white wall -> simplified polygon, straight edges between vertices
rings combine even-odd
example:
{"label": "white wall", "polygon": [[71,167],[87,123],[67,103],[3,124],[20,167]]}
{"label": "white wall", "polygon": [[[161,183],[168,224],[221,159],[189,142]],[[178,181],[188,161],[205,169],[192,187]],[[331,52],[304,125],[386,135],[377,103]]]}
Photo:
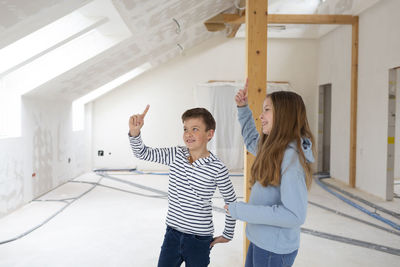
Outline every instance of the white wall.
{"label": "white wall", "polygon": [[375,194],[386,199],[386,168],[388,116],[388,85],[389,69],[400,66],[400,55],[399,51],[400,43],[400,36],[399,32],[400,20],[400,1],[394,0],[387,0],[380,2],[372,8],[361,14],[360,18],[359,83],[358,129],[357,138],[358,142],[357,157],[357,186],[367,191]]}
{"label": "white wall", "polygon": [[396,109],[395,128],[395,158],[394,162],[395,162],[394,174],[394,178],[396,179],[400,179],[400,68],[397,68],[396,71],[397,76],[396,79],[396,100],[397,98],[396,105]]}
{"label": "white wall", "polygon": [[351,62],[351,26],[343,26],[337,28],[332,32],[320,39],[318,51],[318,85],[332,84],[331,95],[332,106],[331,107],[331,155],[330,172],[331,176],[348,183],[349,171],[349,154],[350,132],[349,128],[350,124],[350,88],[351,70],[350,66]]}
{"label": "white wall", "polygon": [[[400,36],[399,32],[400,20],[400,1],[394,0],[386,0],[378,3],[359,15],[359,55],[357,133],[357,155],[356,186],[365,191],[386,199],[386,177],[387,135],[388,85],[389,69],[400,66]],[[349,137],[349,123],[350,77],[351,31],[349,26],[343,26],[321,38],[319,49],[319,70],[318,79],[319,83],[332,82],[333,105],[332,110],[332,148],[331,157],[333,166],[331,166],[333,176],[348,183],[348,177]]]}
{"label": "white wall", "polygon": [[[71,119],[71,103],[51,100],[43,100],[28,98],[23,98],[22,105],[22,136],[17,138],[0,139],[0,217],[5,215],[64,182],[75,177],[89,169],[89,165],[84,132],[73,133]],[[33,172],[36,176],[32,177]],[[67,162],[70,157],[70,163]]]}
{"label": "white wall", "polygon": [[[157,147],[183,145],[181,115],[185,110],[194,107],[196,103],[193,92],[196,85],[211,80],[245,80],[245,39],[227,39],[223,37],[216,37],[189,51],[185,51],[184,55],[154,69],[142,75],[96,100],[93,104],[93,158],[94,168],[129,168],[136,167],[147,170],[165,170],[165,167],[141,161],[134,158],[130,149],[127,136],[128,128],[128,119],[131,114],[142,112],[147,103],[151,105],[142,132],[146,145]],[[304,96],[308,111],[310,123],[315,133],[317,128],[316,100],[317,94],[316,74],[317,44],[316,40],[283,40],[271,39],[268,46],[268,80],[279,81],[288,81],[298,92]],[[100,148],[105,151],[105,157],[98,157],[97,152]],[[234,101],[232,98],[226,101]]]}

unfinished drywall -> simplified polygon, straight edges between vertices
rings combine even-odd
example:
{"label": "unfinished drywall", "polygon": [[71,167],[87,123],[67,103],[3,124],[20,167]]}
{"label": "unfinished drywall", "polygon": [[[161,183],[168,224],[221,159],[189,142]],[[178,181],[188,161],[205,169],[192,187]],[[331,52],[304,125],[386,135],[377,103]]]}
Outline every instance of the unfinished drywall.
{"label": "unfinished drywall", "polygon": [[[224,37],[216,37],[205,42],[201,45],[188,51],[184,51],[183,55],[142,75],[96,100],[93,104],[93,148],[92,152],[94,168],[128,168],[137,167],[144,170],[166,170],[165,166],[140,161],[134,158],[130,149],[127,135],[128,131],[128,120],[130,115],[142,112],[147,104],[151,106],[146,118],[142,133],[145,143],[150,146],[159,147],[183,145],[181,114],[187,109],[195,106],[194,91],[196,85],[212,80],[245,80],[245,39],[228,39]],[[317,42],[313,40],[288,40],[270,39],[268,50],[268,80],[290,82],[293,88],[303,95],[307,106],[310,124],[316,134],[316,105],[317,91],[316,78]],[[98,157],[98,150],[104,150],[104,156]],[[234,101],[233,98],[225,101]]]}
{"label": "unfinished drywall", "polygon": [[0,139],[0,218],[26,203],[70,179],[89,170],[89,161],[87,145],[85,138],[85,131],[72,133],[71,112],[71,103],[58,101],[22,97],[22,118],[21,125],[22,133],[21,137],[15,138]]}
{"label": "unfinished drywall", "polygon": [[[387,186],[386,175],[387,135],[388,85],[389,69],[400,66],[400,54],[397,50],[400,46],[400,35],[398,34],[400,1],[392,0],[379,2],[359,15],[359,47],[358,78],[357,143],[356,187],[387,200],[386,188]],[[332,164],[331,168],[333,176],[348,183],[349,135],[350,101],[351,28],[347,26],[343,26],[321,38],[319,49],[318,78],[319,84],[332,83],[332,150],[331,154]]]}
{"label": "unfinished drywall", "polygon": [[331,112],[331,137],[330,172],[331,176],[341,180],[347,183],[349,175],[349,161],[350,125],[350,81],[351,75],[350,71],[351,59],[351,26],[343,26],[336,29],[327,35],[321,38],[319,42],[318,55],[318,85],[332,84],[331,91],[331,99],[332,103]]}
{"label": "unfinished drywall", "polygon": [[369,192],[371,192],[387,200],[386,189],[387,185],[386,176],[387,134],[388,87],[389,69],[400,66],[400,55],[399,51],[400,43],[400,36],[398,33],[398,27],[400,24],[400,17],[398,16],[400,9],[400,2],[395,0],[379,1],[379,3],[360,15],[359,56],[359,93],[357,146],[357,186]]}
{"label": "unfinished drywall", "polygon": [[394,178],[398,180],[399,178],[400,180],[400,65],[396,70],[396,83],[395,87],[396,93],[396,104],[395,131],[395,139],[394,137],[395,143],[395,156],[394,163],[395,161],[394,168]]}

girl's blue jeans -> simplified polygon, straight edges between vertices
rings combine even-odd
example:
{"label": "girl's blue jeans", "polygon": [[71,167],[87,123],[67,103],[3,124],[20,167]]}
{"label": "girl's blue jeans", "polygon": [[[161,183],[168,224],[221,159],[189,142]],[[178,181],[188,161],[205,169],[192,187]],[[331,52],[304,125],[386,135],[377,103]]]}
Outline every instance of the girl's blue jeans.
{"label": "girl's blue jeans", "polygon": [[213,236],[202,236],[183,233],[172,228],[168,226],[164,238],[158,263],[158,267],[180,267],[184,260],[186,267],[206,267],[210,262],[210,245],[213,239]]}
{"label": "girl's blue jeans", "polygon": [[250,242],[246,258],[245,267],[289,267],[293,264],[297,254],[298,250],[288,254],[277,254],[260,248]]}

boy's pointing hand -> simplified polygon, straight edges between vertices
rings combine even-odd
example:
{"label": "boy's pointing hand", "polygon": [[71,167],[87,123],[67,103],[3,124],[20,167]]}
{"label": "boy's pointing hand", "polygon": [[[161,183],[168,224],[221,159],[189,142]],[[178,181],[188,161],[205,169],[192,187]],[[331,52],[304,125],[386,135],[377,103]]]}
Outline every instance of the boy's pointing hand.
{"label": "boy's pointing hand", "polygon": [[139,135],[140,133],[140,129],[143,127],[144,123],[144,118],[146,115],[149,109],[150,105],[147,105],[143,113],[141,114],[136,114],[131,116],[129,120],[129,131],[130,135],[135,137]]}

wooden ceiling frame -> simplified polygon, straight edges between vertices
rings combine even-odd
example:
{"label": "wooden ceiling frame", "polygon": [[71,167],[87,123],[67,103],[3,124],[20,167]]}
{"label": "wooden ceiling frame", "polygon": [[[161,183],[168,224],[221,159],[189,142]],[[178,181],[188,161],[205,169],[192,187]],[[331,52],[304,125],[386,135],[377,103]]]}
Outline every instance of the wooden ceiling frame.
{"label": "wooden ceiling frame", "polygon": [[[300,15],[296,14],[268,14],[267,19],[268,24],[331,24],[341,24],[339,25],[353,24],[357,20],[357,16],[347,15],[328,15],[308,14],[304,14]],[[236,14],[228,14],[220,14],[206,22],[219,23],[224,23],[236,25],[245,23],[245,15],[241,16]]]}
{"label": "wooden ceiling frame", "polygon": [[[270,15],[268,13],[267,18],[268,23],[275,24],[330,24],[351,25],[352,27],[351,75],[351,92],[350,123],[350,154],[349,161],[350,159],[349,174],[349,185],[354,188],[356,184],[356,147],[357,125],[357,115],[358,81],[358,64],[359,20],[358,16],[346,15],[290,15],[286,14],[284,15],[280,14]],[[242,21],[243,17],[235,18],[234,20],[232,16],[228,19],[233,23],[238,23]],[[250,58],[249,51],[248,52],[248,58]],[[252,65],[249,61],[248,65]]]}
{"label": "wooden ceiling frame", "polygon": [[[262,108],[262,103],[266,94],[267,68],[267,30],[266,30],[268,24],[328,24],[351,25],[352,29],[351,85],[350,114],[350,132],[349,185],[355,188],[356,180],[356,154],[357,120],[358,76],[358,63],[359,21],[358,16],[346,15],[302,15],[280,14],[268,14],[268,1],[264,0],[251,0],[246,2],[246,9],[245,16],[230,14],[223,14],[223,23],[238,25],[246,22],[246,76],[248,79],[248,95],[249,107],[253,111],[253,115],[257,129],[260,129],[260,122],[257,115]],[[244,180],[244,199],[248,203],[250,194],[250,185],[249,183],[250,171],[254,158],[249,152],[245,151]],[[244,259],[246,256],[249,243],[244,233]],[[219,23],[217,19],[214,23]]]}

